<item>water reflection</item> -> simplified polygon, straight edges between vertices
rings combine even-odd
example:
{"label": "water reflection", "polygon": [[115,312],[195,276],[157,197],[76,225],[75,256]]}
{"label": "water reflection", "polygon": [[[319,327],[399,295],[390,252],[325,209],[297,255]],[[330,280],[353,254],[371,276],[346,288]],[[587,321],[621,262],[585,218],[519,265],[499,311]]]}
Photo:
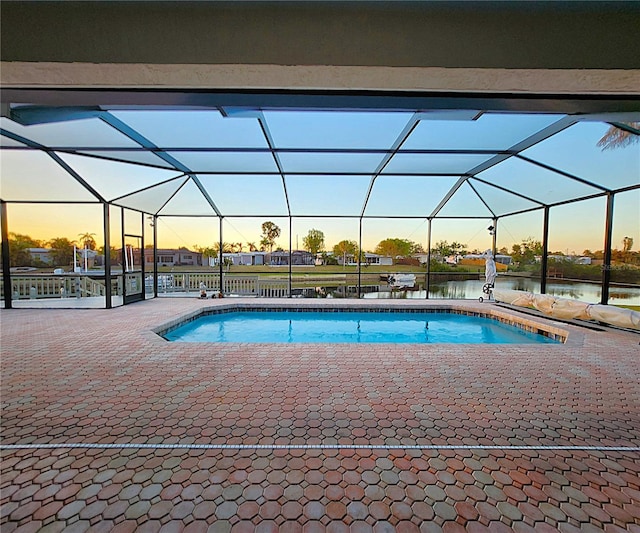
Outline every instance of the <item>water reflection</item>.
{"label": "water reflection", "polygon": [[[483,295],[482,290],[484,280],[465,280],[430,283],[429,298],[438,299],[475,299]],[[582,301],[590,303],[599,303],[601,296],[601,289],[599,284],[579,282],[560,282],[554,281],[547,283],[546,293],[554,296]],[[386,285],[361,285],[361,297],[377,299],[426,299],[426,292],[423,282],[413,290],[395,290]],[[335,285],[310,288],[294,289],[294,296],[312,298],[358,298],[358,285]],[[540,293],[540,281],[535,279],[520,277],[508,278],[504,277],[496,279],[496,288],[519,290]],[[610,289],[609,304],[640,305],[640,288],[634,287],[616,287]]]}

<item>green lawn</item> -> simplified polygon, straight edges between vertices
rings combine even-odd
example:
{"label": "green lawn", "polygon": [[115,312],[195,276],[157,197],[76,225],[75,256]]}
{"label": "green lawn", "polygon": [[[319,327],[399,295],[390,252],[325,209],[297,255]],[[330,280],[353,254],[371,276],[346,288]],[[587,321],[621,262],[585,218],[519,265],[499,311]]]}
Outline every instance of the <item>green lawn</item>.
{"label": "green lawn", "polygon": [[[293,275],[302,274],[358,274],[358,267],[355,265],[349,265],[344,267],[339,265],[323,265],[321,266],[294,266],[291,268]],[[362,274],[379,273],[411,272],[417,274],[425,274],[427,269],[423,266],[395,265],[380,266],[378,265],[362,266]],[[235,265],[223,271],[230,273],[243,273],[247,274],[258,273],[264,275],[284,273],[288,275],[289,270],[289,266],[270,266],[266,265],[258,266],[237,266]],[[218,267],[184,266],[177,266],[173,267],[159,267],[159,272],[218,272]],[[444,271],[459,272],[484,272],[484,267],[465,266],[452,269],[447,269]]]}
{"label": "green lawn", "polygon": [[617,307],[634,310],[635,311],[640,311],[640,306],[630,305],[616,305],[616,307]]}

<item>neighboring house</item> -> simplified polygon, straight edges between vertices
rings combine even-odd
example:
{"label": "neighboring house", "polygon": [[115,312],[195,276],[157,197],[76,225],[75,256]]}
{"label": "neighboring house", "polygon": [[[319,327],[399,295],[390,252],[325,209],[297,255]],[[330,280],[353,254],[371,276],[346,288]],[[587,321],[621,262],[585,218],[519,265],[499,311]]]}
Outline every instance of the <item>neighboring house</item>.
{"label": "neighboring house", "polygon": [[77,258],[76,260],[78,268],[84,269],[85,265],[88,269],[94,268],[96,266],[102,266],[99,262],[105,257],[95,250],[89,249],[77,248]]}
{"label": "neighboring house", "polygon": [[[311,252],[296,250],[291,252],[291,262],[292,266],[315,266],[315,259]],[[274,252],[266,253],[265,260],[266,264],[273,266],[284,266],[289,265],[289,252],[281,251]]]}
{"label": "neighboring house", "polygon": [[[203,264],[203,260],[202,253],[181,249],[157,249],[157,261],[159,266],[199,266]],[[145,256],[145,264],[149,265],[153,265],[153,249],[149,248],[145,248],[144,254]]]}
{"label": "neighboring house", "polygon": [[[223,253],[223,259],[226,263],[238,266],[242,265],[257,266],[261,266],[265,264],[265,258],[266,252],[257,251],[253,252]],[[209,257],[205,259],[205,263],[212,267],[218,265],[218,256],[213,257]]]}
{"label": "neighboring house", "polygon": [[552,259],[559,262],[565,261],[583,265],[592,265],[592,258],[585,256],[575,256],[571,255],[567,256],[563,255],[547,255],[548,259]]}
{"label": "neighboring house", "polygon": [[[512,257],[508,255],[496,254],[494,257],[494,261],[499,264],[510,265],[512,264]],[[487,259],[481,254],[467,254],[462,258],[465,260],[482,260],[483,262]]]}
{"label": "neighboring house", "polygon": [[40,262],[44,264],[53,264],[52,250],[47,248],[27,248],[26,251],[30,254],[32,261],[36,262]]}
{"label": "neighboring house", "polygon": [[[384,256],[377,254],[373,253],[365,252],[364,265],[376,265],[387,266],[393,264],[393,258],[388,256]],[[346,256],[336,256],[339,265],[343,265],[343,262],[346,258],[346,265],[357,265],[357,260],[355,255],[351,254],[347,254]]]}
{"label": "neighboring house", "polygon": [[383,256],[378,254],[372,253],[365,253],[365,263],[368,265],[377,265],[388,266],[393,264],[393,258],[389,256]]}

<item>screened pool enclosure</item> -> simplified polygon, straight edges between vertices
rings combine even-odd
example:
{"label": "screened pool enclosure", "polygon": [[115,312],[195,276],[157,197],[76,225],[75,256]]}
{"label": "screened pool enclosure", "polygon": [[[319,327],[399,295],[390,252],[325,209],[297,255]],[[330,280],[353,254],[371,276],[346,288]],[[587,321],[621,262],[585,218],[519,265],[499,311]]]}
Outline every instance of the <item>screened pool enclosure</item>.
{"label": "screened pool enclosure", "polygon": [[[208,294],[298,297],[477,298],[484,274],[476,256],[487,249],[505,257],[506,267],[499,271],[498,281],[513,287],[604,303],[640,305],[640,230],[640,113],[589,114],[475,109],[339,108],[287,106],[126,106],[58,107],[20,104],[6,107],[1,124],[3,306],[57,301],[80,307],[91,300],[105,308],[156,296],[197,295],[203,282]],[[50,260],[58,236],[77,243],[72,260]],[[30,267],[16,259],[19,237],[32,234],[43,242],[29,246]],[[393,240],[411,243],[410,253],[395,254],[381,244]],[[416,278],[411,286],[394,287],[388,277],[401,273]],[[82,249],[82,233],[91,235],[95,247]],[[264,227],[265,221],[280,230],[270,239]]]}

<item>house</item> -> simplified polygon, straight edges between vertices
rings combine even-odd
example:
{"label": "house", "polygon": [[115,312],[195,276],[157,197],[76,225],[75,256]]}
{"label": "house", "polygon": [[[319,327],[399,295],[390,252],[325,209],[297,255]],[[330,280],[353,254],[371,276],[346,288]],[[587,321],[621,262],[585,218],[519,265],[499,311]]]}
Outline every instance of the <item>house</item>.
{"label": "house", "polygon": [[[496,254],[494,257],[494,261],[499,264],[507,265],[507,266],[512,264],[512,257],[508,255]],[[465,260],[481,260],[483,263],[486,259],[483,254],[465,254],[462,259]],[[474,264],[473,262],[463,261],[463,264]]]}
{"label": "house", "polygon": [[[384,256],[377,254],[373,253],[365,252],[363,265],[379,265],[384,266],[393,264],[393,258],[388,256]],[[351,254],[347,254],[342,256],[336,256],[337,261],[339,265],[343,265],[346,258],[346,265],[357,265],[356,255]]]}
{"label": "house", "polygon": [[587,256],[562,255],[548,255],[548,259],[554,260],[558,262],[564,261],[582,265],[592,265],[592,258]]}
{"label": "house", "polygon": [[[310,252],[302,250],[296,250],[291,252],[291,262],[292,266],[315,266],[315,258]],[[283,251],[278,251],[274,252],[266,253],[265,260],[266,264],[273,266],[284,266],[289,265],[289,252]]]}
{"label": "house", "polygon": [[[157,249],[157,262],[159,266],[199,266],[203,264],[203,260],[202,253],[192,251],[185,249]],[[153,265],[153,248],[145,248],[144,253],[146,265]],[[134,250],[134,256],[138,255]]]}
{"label": "house", "polygon": [[393,264],[393,258],[389,256],[383,256],[378,254],[365,252],[365,264],[370,265],[376,265],[387,266]]}
{"label": "house", "polygon": [[31,257],[33,263],[53,264],[52,250],[47,248],[37,248],[26,248],[26,250]]}
{"label": "house", "polygon": [[[223,253],[223,261],[227,264],[239,266],[243,265],[256,266],[261,266],[265,264],[265,252],[257,251],[252,252]],[[217,256],[213,257],[208,257],[204,262],[210,266],[217,266],[219,262]]]}

